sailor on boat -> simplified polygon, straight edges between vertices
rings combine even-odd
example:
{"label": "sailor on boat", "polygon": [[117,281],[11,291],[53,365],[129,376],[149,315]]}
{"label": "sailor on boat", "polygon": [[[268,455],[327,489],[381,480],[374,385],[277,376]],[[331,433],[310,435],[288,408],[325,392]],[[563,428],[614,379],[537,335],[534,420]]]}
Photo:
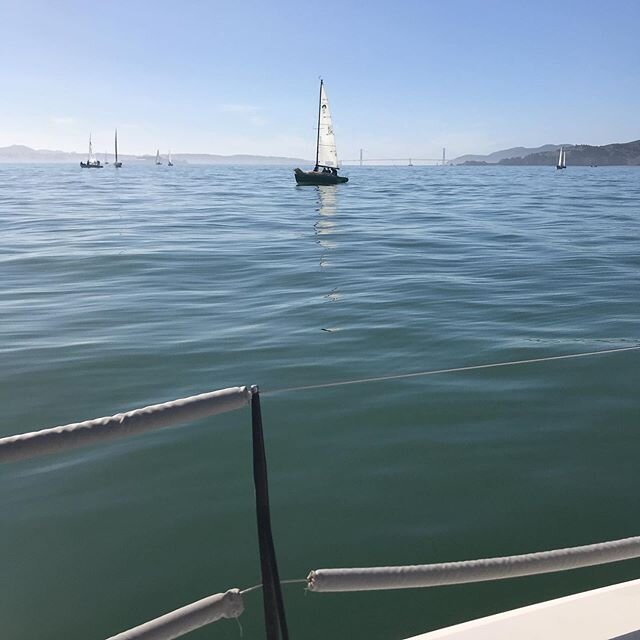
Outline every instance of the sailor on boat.
{"label": "sailor on boat", "polygon": [[329,106],[322,79],[321,81],[318,114],[318,129],[316,151],[316,161],[313,171],[306,171],[296,168],[294,172],[297,184],[318,185],[333,185],[347,182],[348,178],[338,175],[338,163],[335,138]]}

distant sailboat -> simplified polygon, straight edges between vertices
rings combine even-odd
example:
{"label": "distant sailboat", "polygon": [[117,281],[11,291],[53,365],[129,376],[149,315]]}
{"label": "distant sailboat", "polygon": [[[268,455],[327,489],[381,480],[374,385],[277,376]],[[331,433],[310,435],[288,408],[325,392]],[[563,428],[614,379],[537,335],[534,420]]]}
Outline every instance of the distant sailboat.
{"label": "distant sailboat", "polygon": [[556,169],[566,169],[566,152],[563,147],[561,147],[559,153],[558,161],[556,167]]}
{"label": "distant sailboat", "polygon": [[155,165],[161,165],[162,163],[160,159],[160,155],[159,150],[158,148],[156,155]]}
{"label": "distant sailboat", "polygon": [[168,155],[168,166],[173,166],[173,163],[171,159],[171,150],[169,150]]}
{"label": "distant sailboat", "polygon": [[105,152],[104,156],[105,160],[104,158],[104,163],[105,165],[109,164],[108,159],[108,154],[109,153]]}
{"label": "distant sailboat", "polygon": [[114,147],[115,145],[115,158],[114,167],[117,168],[121,168],[122,166],[122,162],[118,160],[118,143],[117,128],[115,131]]}
{"label": "distant sailboat", "polygon": [[408,166],[413,166],[412,160],[413,159],[409,158]]}
{"label": "distant sailboat", "polygon": [[297,184],[325,185],[332,184],[346,183],[348,178],[337,175],[338,163],[335,139],[329,106],[322,79],[321,79],[318,114],[318,128],[315,166],[313,171],[306,171],[296,168],[294,172]]}
{"label": "distant sailboat", "polygon": [[89,148],[88,157],[86,162],[80,162],[80,166],[83,168],[102,168],[103,165],[95,157],[93,153],[92,144],[92,139],[90,133],[89,142]]}

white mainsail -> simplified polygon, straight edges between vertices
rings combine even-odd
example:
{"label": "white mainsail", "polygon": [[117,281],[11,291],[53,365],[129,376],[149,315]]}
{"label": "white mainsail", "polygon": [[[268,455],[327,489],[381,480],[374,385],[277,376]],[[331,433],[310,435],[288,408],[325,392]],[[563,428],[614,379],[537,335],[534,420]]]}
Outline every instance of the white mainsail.
{"label": "white mainsail", "polygon": [[563,149],[562,156],[562,165],[560,165],[564,168],[566,168],[566,150]]}
{"label": "white mainsail", "polygon": [[92,146],[92,139],[91,134],[90,132],[89,145],[88,163],[93,163],[94,161],[94,156]]}
{"label": "white mainsail", "polygon": [[338,168],[338,163],[335,139],[330,111],[328,101],[323,83],[321,83],[320,94],[319,121],[317,158],[317,165],[327,167]]}
{"label": "white mainsail", "polygon": [[563,149],[561,146],[559,153],[558,164],[557,162],[558,167],[562,167],[563,165]]}

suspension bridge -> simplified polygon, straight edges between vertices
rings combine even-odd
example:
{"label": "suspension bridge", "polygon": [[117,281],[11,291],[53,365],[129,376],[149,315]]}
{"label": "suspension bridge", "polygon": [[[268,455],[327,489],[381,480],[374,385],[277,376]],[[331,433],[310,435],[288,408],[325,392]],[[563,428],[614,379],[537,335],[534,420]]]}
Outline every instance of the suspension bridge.
{"label": "suspension bridge", "polygon": [[447,164],[446,152],[446,148],[442,148],[442,157],[438,158],[407,157],[405,158],[364,158],[364,149],[360,149],[359,158],[355,159],[349,159],[342,161],[345,163],[356,163],[363,167],[367,163],[380,163],[405,164],[409,166],[413,166],[414,162],[434,164],[443,166]]}

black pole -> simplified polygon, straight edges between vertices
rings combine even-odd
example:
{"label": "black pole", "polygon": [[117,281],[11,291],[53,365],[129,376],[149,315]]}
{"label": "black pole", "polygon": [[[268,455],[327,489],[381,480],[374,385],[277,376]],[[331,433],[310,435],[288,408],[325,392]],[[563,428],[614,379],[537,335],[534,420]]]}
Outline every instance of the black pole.
{"label": "black pole", "polygon": [[319,100],[318,115],[317,138],[316,156],[315,169],[313,170],[317,171],[319,167],[318,163],[319,159],[319,144],[320,128],[321,106],[323,80],[321,79],[320,85]]}
{"label": "black pole", "polygon": [[263,599],[266,633],[267,640],[288,640],[288,631],[286,622],[284,606],[271,527],[268,487],[267,467],[258,387],[253,387],[252,392],[251,408],[252,414],[253,466],[258,534],[263,590]]}

